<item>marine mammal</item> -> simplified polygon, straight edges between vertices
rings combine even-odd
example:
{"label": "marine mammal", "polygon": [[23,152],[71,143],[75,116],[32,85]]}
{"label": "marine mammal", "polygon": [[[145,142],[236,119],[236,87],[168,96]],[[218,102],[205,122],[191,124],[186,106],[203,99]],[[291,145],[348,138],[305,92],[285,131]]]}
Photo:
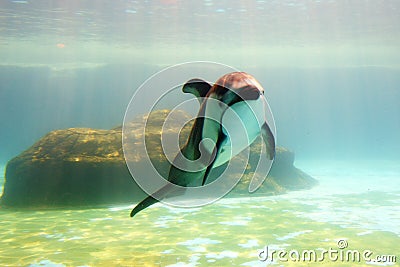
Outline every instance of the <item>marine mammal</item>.
{"label": "marine mammal", "polygon": [[[191,79],[181,88],[184,93],[191,93],[197,97],[200,103],[200,108],[186,143],[175,158],[170,168],[168,178],[169,183],[139,203],[132,211],[130,215],[132,217],[137,213],[164,198],[174,194],[182,194],[187,186],[201,186],[205,184],[212,169],[227,163],[230,159],[248,146],[261,134],[266,145],[269,159],[273,160],[275,153],[275,139],[265,117],[265,106],[264,89],[254,77],[244,72],[232,72],[221,77],[212,85],[201,79]],[[247,136],[235,136],[235,133],[227,133],[226,128],[234,129],[238,117],[231,116],[232,112],[237,114],[246,129]],[[181,186],[181,189],[176,189],[173,184]]]}

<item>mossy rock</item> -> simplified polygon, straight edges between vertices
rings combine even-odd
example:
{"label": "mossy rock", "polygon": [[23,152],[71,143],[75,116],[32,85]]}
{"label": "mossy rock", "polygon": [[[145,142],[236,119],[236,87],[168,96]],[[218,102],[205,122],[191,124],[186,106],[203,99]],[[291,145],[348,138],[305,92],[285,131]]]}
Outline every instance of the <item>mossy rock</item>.
{"label": "mossy rock", "polygon": [[[131,176],[126,165],[122,145],[122,132],[121,126],[110,130],[98,130],[87,128],[74,128],[52,131],[46,135],[28,149],[8,162],[6,169],[4,190],[0,203],[5,206],[46,207],[67,205],[74,206],[125,203],[131,203],[143,199],[146,195],[134,181]],[[188,120],[188,115],[182,111],[177,111],[170,115],[173,122],[161,128],[170,111],[166,110],[158,110],[148,115],[139,117],[128,125],[125,125],[126,133],[125,138],[129,138],[128,147],[125,151],[129,153],[129,159],[137,161],[139,166],[144,157],[140,149],[144,133],[150,159],[154,166],[166,178],[168,173],[169,164],[162,150],[161,141],[162,128],[164,134],[175,134],[180,131],[180,145],[183,145],[191,129],[191,122],[181,130],[180,124],[173,121]],[[280,194],[290,190],[308,189],[316,184],[316,180],[294,167],[294,153],[284,148],[278,147],[275,161],[269,175],[256,194]],[[250,160],[247,169],[240,182],[229,195],[240,195],[249,194],[247,190],[249,179],[253,170],[252,162],[258,159],[261,139],[251,145]],[[243,160],[239,156],[232,160]],[[143,131],[146,122],[146,127]]]}

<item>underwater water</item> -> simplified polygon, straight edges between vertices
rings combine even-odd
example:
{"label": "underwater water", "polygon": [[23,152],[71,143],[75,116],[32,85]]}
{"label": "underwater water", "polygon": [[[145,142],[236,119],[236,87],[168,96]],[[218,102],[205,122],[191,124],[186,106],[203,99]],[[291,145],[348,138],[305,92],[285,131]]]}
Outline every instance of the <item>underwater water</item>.
{"label": "underwater water", "polygon": [[[312,264],[351,266],[359,265],[392,266],[398,262],[398,244],[400,237],[400,192],[398,188],[400,166],[391,162],[381,161],[372,168],[370,163],[304,161],[297,164],[320,181],[320,185],[308,191],[298,191],[278,196],[223,199],[211,205],[199,208],[181,209],[158,204],[133,218],[128,216],[132,206],[102,207],[89,209],[33,210],[1,210],[0,234],[1,238],[0,259],[5,266],[262,266],[270,265],[305,266]],[[286,261],[271,257],[272,251],[284,251],[288,252],[295,250],[301,255],[305,249],[315,251],[316,257],[309,260],[286,255]],[[335,254],[322,256],[322,251],[328,249],[339,251],[360,251],[360,261],[357,257]],[[269,258],[264,261],[259,261],[258,254],[265,246],[269,247]],[[373,262],[379,256],[392,255],[397,258],[386,258],[386,262]],[[368,262],[362,256],[365,250],[371,251]],[[347,247],[339,249],[339,242],[347,242]]]}
{"label": "underwater water", "polygon": [[[286,147],[295,152],[295,165],[319,181],[319,185],[309,190],[293,191],[283,195],[259,197],[225,198],[205,207],[182,209],[156,204],[130,219],[129,213],[134,205],[41,209],[0,207],[0,266],[307,266],[311,265],[344,266],[399,266],[400,218],[400,6],[399,1],[294,1],[290,0],[278,1],[180,1],[170,0],[148,1],[59,1],[9,0],[0,2],[0,192],[4,189],[6,163],[50,131],[72,127],[86,127],[108,129],[121,125],[130,99],[137,88],[148,78],[165,67],[189,61],[214,61],[229,65],[252,74],[263,86],[276,123],[278,145]],[[305,250],[315,252],[316,260],[303,260],[298,257]],[[360,260],[346,260],[356,250],[361,253]]]}

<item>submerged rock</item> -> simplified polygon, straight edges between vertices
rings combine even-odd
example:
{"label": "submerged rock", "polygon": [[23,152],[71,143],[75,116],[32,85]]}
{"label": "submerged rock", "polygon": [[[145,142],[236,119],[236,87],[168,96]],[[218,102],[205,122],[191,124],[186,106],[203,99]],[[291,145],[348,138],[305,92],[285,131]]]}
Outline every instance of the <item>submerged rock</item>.
{"label": "submerged rock", "polygon": [[[143,199],[146,195],[134,181],[131,176],[126,165],[121,142],[122,138],[121,127],[109,130],[97,130],[86,128],[73,128],[53,131],[49,133],[27,150],[8,162],[6,170],[4,190],[1,200],[1,205],[12,206],[23,206],[42,207],[66,205],[89,205],[133,202]],[[140,117],[127,126],[129,131],[125,137],[131,139],[126,150],[130,154],[129,158],[139,163],[144,160],[144,156],[139,149],[143,135],[143,126],[147,119],[145,135],[149,156],[154,166],[165,178],[168,174],[169,166],[161,147],[161,128],[169,110],[158,110],[147,116]],[[316,184],[316,180],[293,166],[294,158],[294,153],[278,146],[275,160],[270,173],[256,194],[278,194],[290,190],[308,189]],[[250,160],[244,176],[238,184],[229,195],[248,195],[248,184],[253,168],[252,163],[258,158],[261,138],[251,146]],[[163,135],[176,134],[180,129],[179,123],[170,123],[163,128]],[[180,132],[180,144],[183,144],[191,128],[190,122]],[[178,110],[172,114],[172,122],[188,118],[184,112]],[[232,160],[243,160],[238,156]],[[146,169],[138,171],[146,173]]]}

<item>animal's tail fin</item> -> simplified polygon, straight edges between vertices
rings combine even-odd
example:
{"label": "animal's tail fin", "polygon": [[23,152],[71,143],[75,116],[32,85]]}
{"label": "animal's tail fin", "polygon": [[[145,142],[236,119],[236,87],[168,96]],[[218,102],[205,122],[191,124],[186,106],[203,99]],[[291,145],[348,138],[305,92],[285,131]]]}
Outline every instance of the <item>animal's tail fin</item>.
{"label": "animal's tail fin", "polygon": [[130,217],[132,217],[142,210],[158,202],[159,200],[156,199],[150,195],[142,201],[137,205],[135,207],[131,212],[130,215]]}
{"label": "animal's tail fin", "polygon": [[176,189],[174,190],[174,184],[169,183],[151,195],[150,195],[142,201],[131,211],[130,216],[132,217],[142,210],[158,202],[168,194],[172,192],[173,191],[176,191]]}

